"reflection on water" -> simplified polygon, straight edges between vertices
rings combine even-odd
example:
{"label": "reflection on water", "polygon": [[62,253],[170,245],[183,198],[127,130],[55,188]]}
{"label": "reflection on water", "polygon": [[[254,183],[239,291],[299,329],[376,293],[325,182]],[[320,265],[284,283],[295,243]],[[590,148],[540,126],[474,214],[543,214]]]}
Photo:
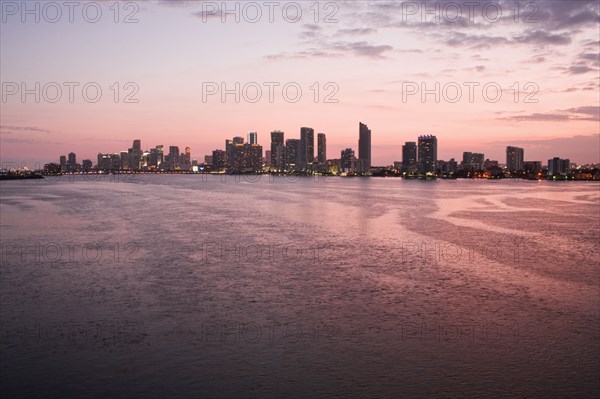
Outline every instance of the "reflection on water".
{"label": "reflection on water", "polygon": [[146,397],[349,396],[471,396],[591,396],[599,391],[599,282],[600,197],[597,183],[449,181],[429,182],[358,178],[311,178],[204,176],[136,176],[111,182],[108,178],[41,181],[3,182],[0,186],[2,265],[0,272],[2,396],[104,396]]}

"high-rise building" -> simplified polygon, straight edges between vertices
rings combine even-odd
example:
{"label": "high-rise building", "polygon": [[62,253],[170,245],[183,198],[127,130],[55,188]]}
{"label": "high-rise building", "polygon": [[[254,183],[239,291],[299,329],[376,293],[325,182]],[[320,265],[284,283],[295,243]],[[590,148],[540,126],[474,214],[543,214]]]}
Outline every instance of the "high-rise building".
{"label": "high-rise building", "polygon": [[160,167],[163,162],[163,147],[164,146],[160,145],[154,148],[150,149],[149,153],[146,157],[146,164],[148,168],[152,169],[156,169]]}
{"label": "high-rise building", "polygon": [[286,139],[286,171],[296,171],[301,169],[301,153],[302,141],[298,139]]}
{"label": "high-rise building", "polygon": [[234,145],[239,145],[244,144],[244,138],[239,136],[235,136],[232,141]]}
{"label": "high-rise building", "polygon": [[358,158],[361,163],[361,173],[365,173],[370,174],[371,166],[372,166],[371,159],[371,131],[366,124],[359,122],[359,129]]}
{"label": "high-rise building", "polygon": [[76,154],[72,152],[68,154],[67,166],[67,170],[70,172],[76,171],[77,164],[76,159]]}
{"label": "high-rise building", "polygon": [[548,175],[553,176],[562,176],[567,175],[570,171],[570,159],[562,159],[558,157],[553,158],[548,160]]}
{"label": "high-rise building", "polygon": [[283,171],[285,168],[285,153],[284,136],[284,132],[280,131],[272,131],[271,134],[271,150],[270,154],[271,158],[270,164],[272,169],[278,171]]}
{"label": "high-rise building", "polygon": [[483,169],[483,165],[485,161],[485,157],[483,153],[473,153],[472,156],[472,163],[476,170],[481,170]]}
{"label": "high-rise building", "polygon": [[227,156],[225,151],[221,150],[214,150],[212,154],[212,170],[215,171],[222,171],[226,169],[227,165],[226,160],[227,162]]}
{"label": "high-rise building", "polygon": [[67,170],[67,159],[65,155],[62,155],[61,154],[59,163],[61,172],[66,172]]}
{"label": "high-rise building", "polygon": [[457,161],[453,158],[452,158],[448,161],[447,168],[448,173],[449,173],[453,174],[457,172]]}
{"label": "high-rise building", "polygon": [[97,157],[97,168],[102,171],[106,171],[117,170],[121,169],[121,158],[119,153],[105,154],[99,153]]}
{"label": "high-rise building", "polygon": [[526,172],[533,173],[537,173],[542,171],[542,162],[540,161],[525,161],[524,164],[524,169]]}
{"label": "high-rise building", "polygon": [[139,170],[141,166],[142,156],[143,154],[141,148],[141,140],[137,139],[132,142],[133,143],[132,147],[129,152],[130,156],[129,163],[130,163],[130,167],[134,170]]}
{"label": "high-rise building", "polygon": [[98,153],[97,158],[97,168],[102,171],[107,171],[111,170],[111,154],[108,154]]}
{"label": "high-rise building", "polygon": [[314,162],[314,129],[306,127],[301,127],[301,136],[300,161],[299,165],[300,169],[305,170],[309,169],[310,165]]}
{"label": "high-rise building", "polygon": [[254,145],[258,144],[257,139],[257,132],[249,132],[248,135],[248,143],[252,145]]}
{"label": "high-rise building", "polygon": [[169,153],[168,168],[171,170],[175,170],[180,166],[179,164],[180,158],[179,160],[180,155],[178,146],[170,146],[169,149]]}
{"label": "high-rise building", "polygon": [[121,151],[120,154],[120,161],[119,168],[123,170],[127,170],[130,168],[129,157],[129,152],[127,151]]}
{"label": "high-rise building", "polygon": [[226,139],[225,142],[225,167],[226,169],[229,164],[229,162],[231,149],[233,146],[233,140],[229,139]]}
{"label": "high-rise building", "polygon": [[60,164],[54,163],[46,163],[48,164],[44,164],[44,174],[47,175],[57,175],[61,173],[61,168]]}
{"label": "high-rise building", "polygon": [[461,164],[461,168],[468,170],[482,170],[485,158],[483,153],[463,152],[463,160]]}
{"label": "high-rise building", "polygon": [[472,163],[472,152],[463,152],[463,156],[462,165],[466,165]]}
{"label": "high-rise building", "polygon": [[418,138],[418,169],[421,174],[433,173],[436,171],[437,159],[437,140],[436,136],[430,135],[423,135]]}
{"label": "high-rise building", "polygon": [[341,151],[341,168],[342,172],[347,173],[356,173],[356,163],[357,159],[356,159],[354,150],[347,148]]}
{"label": "high-rise building", "polygon": [[417,146],[416,142],[406,142],[402,147],[402,172],[407,173],[417,173]]}
{"label": "high-rise building", "polygon": [[231,158],[228,170],[229,173],[256,173],[262,171],[262,146],[255,144],[236,144],[231,151]]}
{"label": "high-rise building", "polygon": [[93,164],[91,160],[87,159],[82,161],[82,168],[84,172],[87,172],[91,171]]}
{"label": "high-rise building", "polygon": [[185,165],[189,168],[191,165],[191,148],[189,147],[185,147]]}
{"label": "high-rise building", "polygon": [[326,164],[326,135],[323,133],[318,133],[317,138],[317,161],[320,166],[325,166]]}
{"label": "high-rise building", "polygon": [[512,172],[513,171],[520,171],[524,170],[524,149],[522,148],[511,146],[506,146],[506,165],[508,170]]}
{"label": "high-rise building", "polygon": [[154,148],[156,149],[157,157],[157,166],[160,167],[160,166],[164,161],[164,146],[162,145],[158,145]]}

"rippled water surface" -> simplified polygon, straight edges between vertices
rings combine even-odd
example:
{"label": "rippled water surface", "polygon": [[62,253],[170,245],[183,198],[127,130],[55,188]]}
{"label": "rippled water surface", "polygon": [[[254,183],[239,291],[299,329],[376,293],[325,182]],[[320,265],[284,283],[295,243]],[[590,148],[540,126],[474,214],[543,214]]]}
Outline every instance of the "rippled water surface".
{"label": "rippled water surface", "polygon": [[244,178],[209,176],[139,176],[111,180],[107,177],[1,182],[0,191],[2,262],[0,273],[1,357],[0,395],[4,397],[294,397],[552,397],[596,397],[600,391],[599,280],[600,200],[598,183],[505,181],[449,181],[427,182],[369,178]]}

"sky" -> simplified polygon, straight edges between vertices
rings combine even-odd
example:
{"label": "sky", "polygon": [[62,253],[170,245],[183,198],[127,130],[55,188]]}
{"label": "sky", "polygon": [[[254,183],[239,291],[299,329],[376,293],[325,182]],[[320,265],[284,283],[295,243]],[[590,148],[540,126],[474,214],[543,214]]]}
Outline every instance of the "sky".
{"label": "sky", "polygon": [[265,151],[270,148],[270,131],[283,130],[286,138],[300,138],[300,127],[307,126],[327,135],[327,158],[339,158],[341,149],[358,147],[358,122],[366,123],[372,131],[372,165],[388,165],[401,159],[401,145],[426,133],[438,136],[438,159],[462,158],[462,151],[483,152],[487,158],[505,162],[505,146],[516,145],[525,148],[525,159],[543,161],[556,156],[578,163],[600,162],[600,22],[598,1],[375,1],[219,2],[203,1],[132,1],[20,2],[1,0],[0,57],[2,92],[0,119],[0,162],[30,165],[58,160],[60,156],[75,151],[78,161],[97,158],[97,154],[124,151],[138,138],[145,150],[157,145],[191,147],[192,157],[201,161],[215,149],[223,149],[225,139],[255,131]]}

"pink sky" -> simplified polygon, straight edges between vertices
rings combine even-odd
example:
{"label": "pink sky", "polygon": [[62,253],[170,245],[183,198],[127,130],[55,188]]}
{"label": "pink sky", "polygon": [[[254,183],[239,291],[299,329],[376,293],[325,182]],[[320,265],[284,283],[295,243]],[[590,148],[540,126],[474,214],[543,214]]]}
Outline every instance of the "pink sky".
{"label": "pink sky", "polygon": [[[118,24],[109,2],[102,5],[102,18],[96,23],[87,22],[78,9],[71,24],[67,13],[56,23],[30,18],[23,23],[18,10],[3,10],[0,39],[3,94],[0,122],[1,162],[49,162],[74,150],[79,159],[96,159],[97,152],[117,152],[130,147],[133,139],[140,138],[144,149],[160,144],[192,147],[192,157],[201,161],[228,138],[257,130],[260,144],[268,149],[271,130],[284,130],[286,138],[297,138],[302,125],[327,134],[328,158],[336,158],[343,147],[357,148],[359,120],[372,128],[373,165],[385,165],[401,159],[401,145],[423,133],[438,135],[440,159],[461,158],[463,151],[485,152],[486,157],[504,162],[505,145],[523,145],[526,159],[544,161],[556,155],[579,163],[600,161],[598,2],[536,2],[537,9],[521,10],[517,23],[510,9],[515,2],[499,2],[503,17],[494,23],[483,16],[484,0],[469,19],[465,2],[463,17],[455,20],[446,2],[431,2],[428,7],[439,10],[437,22],[432,15],[408,14],[401,2],[319,2],[319,20],[315,23],[313,3],[303,3],[302,19],[294,23],[283,19],[282,5],[275,9],[274,22],[269,22],[268,7],[257,1],[264,15],[256,24],[249,21],[255,14],[240,12],[239,23],[231,13],[225,23],[209,8],[204,21],[200,1],[177,1],[166,4],[154,1],[134,3],[138,6],[120,10]],[[230,88],[255,82],[263,88],[263,98],[255,104],[243,96],[237,104],[231,94],[222,102],[218,94],[203,100],[203,87],[207,82],[224,83]],[[62,99],[52,104],[42,96],[38,104],[31,93],[22,101],[20,94],[7,95],[14,83],[32,88],[54,82],[64,87]],[[97,103],[85,102],[80,87],[95,81],[104,92]],[[291,82],[303,89],[298,103],[285,101],[280,87]],[[432,91],[439,84],[440,99],[406,94],[406,89],[423,86]],[[133,97],[138,103],[124,103],[126,82],[133,82],[139,90]],[[499,86],[502,96],[496,103],[485,99],[484,85],[492,97]],[[64,82],[79,82],[71,103]],[[279,84],[270,103],[266,81]],[[335,103],[324,103],[325,96],[332,93],[336,86]],[[114,82],[120,87],[118,103],[114,103]],[[138,23],[124,23],[122,18],[131,14]],[[455,102],[455,87],[462,88],[462,97]],[[470,102],[468,86],[477,84]],[[315,104],[314,89],[319,86],[319,101]],[[328,15],[339,21],[322,21]],[[55,95],[49,86],[46,98]]]}

